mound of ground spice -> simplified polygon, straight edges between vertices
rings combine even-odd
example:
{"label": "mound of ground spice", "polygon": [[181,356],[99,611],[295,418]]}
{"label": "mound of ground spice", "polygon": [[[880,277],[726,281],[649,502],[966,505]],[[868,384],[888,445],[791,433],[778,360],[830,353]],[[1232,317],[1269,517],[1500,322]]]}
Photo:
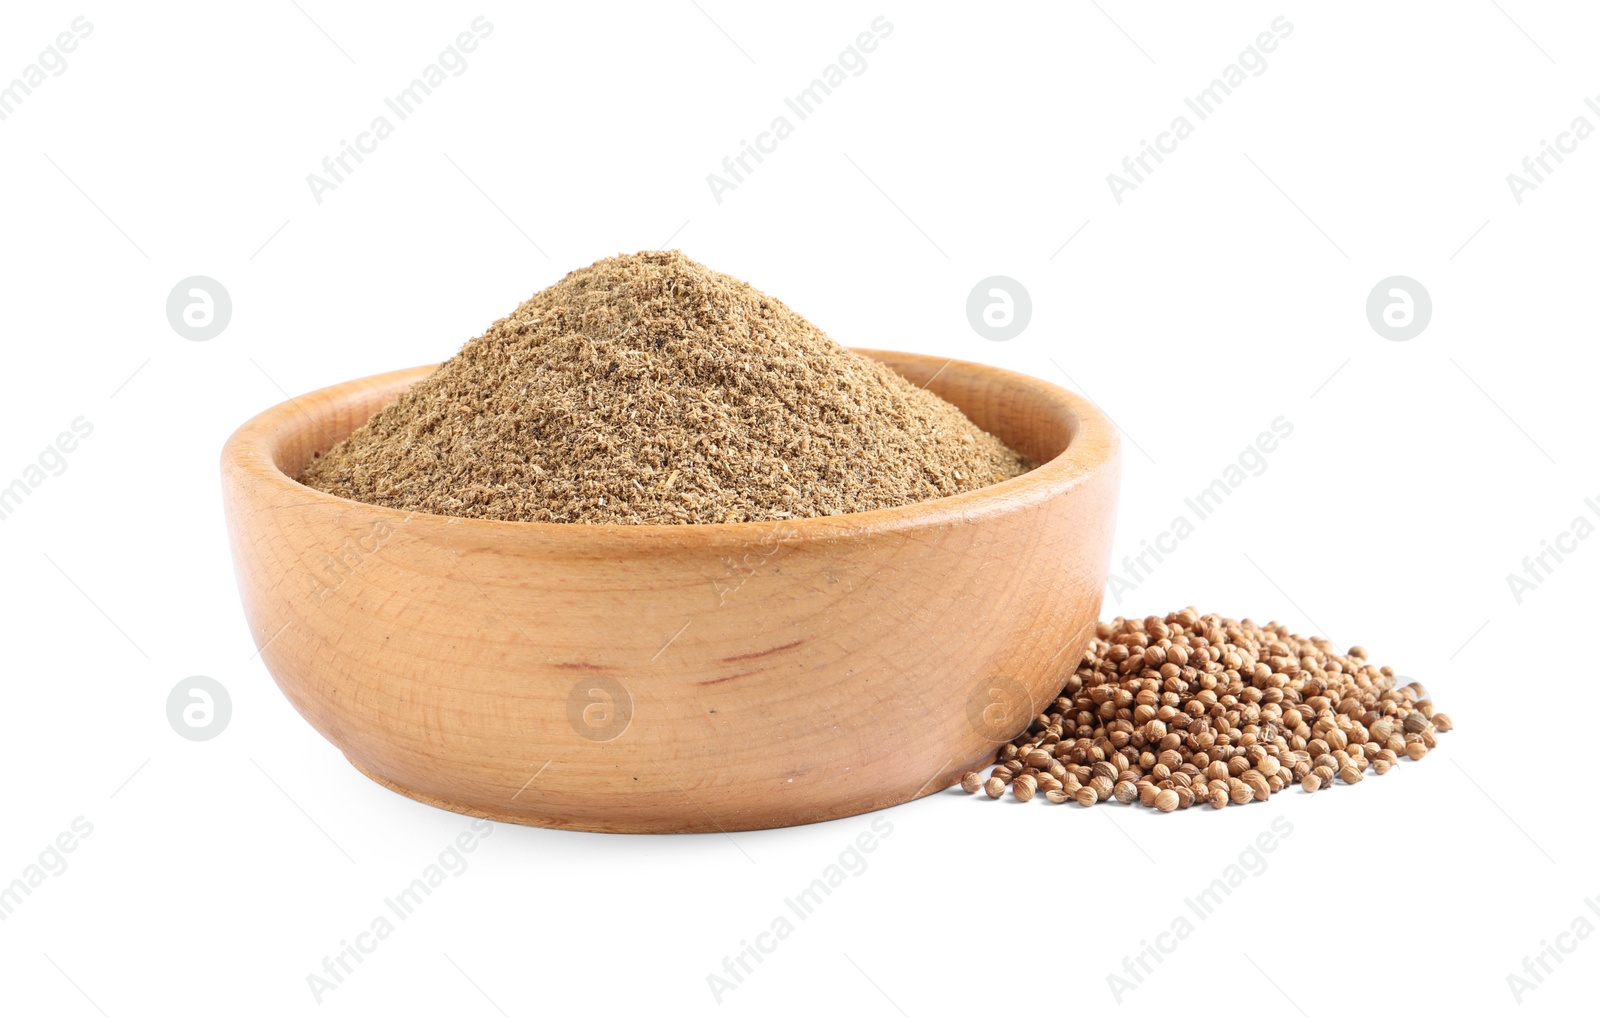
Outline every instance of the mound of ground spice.
{"label": "mound of ground spice", "polygon": [[1002,747],[989,778],[974,770],[963,777],[962,789],[999,799],[1008,787],[1024,802],[1041,793],[1048,802],[1089,806],[1112,799],[1169,812],[1203,803],[1218,809],[1263,800],[1296,784],[1308,793],[1361,782],[1368,772],[1384,776],[1403,758],[1421,760],[1453,726],[1418,681],[1400,685],[1393,667],[1370,664],[1366,649],[1355,645],[1340,654],[1326,638],[1298,636],[1281,624],[1236,620],[1187,608],[1164,617],[1103,621],[1062,694],[1016,739]]}
{"label": "mound of ground spice", "polygon": [[877,362],[845,349],[779,301],[671,250],[604,259],[539,292],[303,471],[301,482],[335,495],[399,509],[494,520],[611,524],[712,523],[790,519],[888,508],[976,489],[1022,473],[1029,465],[999,440],[976,427],[957,408]]}

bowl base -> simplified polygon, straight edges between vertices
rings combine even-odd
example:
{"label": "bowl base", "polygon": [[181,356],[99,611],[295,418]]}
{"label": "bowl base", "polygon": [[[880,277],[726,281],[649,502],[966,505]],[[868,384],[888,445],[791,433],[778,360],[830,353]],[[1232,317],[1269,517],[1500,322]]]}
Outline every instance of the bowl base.
{"label": "bowl base", "polygon": [[352,767],[378,785],[420,803],[457,814],[524,826],[596,833],[634,834],[725,834],[805,825],[872,813],[936,794],[955,785],[966,768],[957,768],[930,782],[910,798],[890,797],[883,800],[815,815],[782,817],[764,816],[759,822],[718,824],[701,810],[698,817],[659,818],[619,817],[614,820],[582,820],[482,808],[446,799],[410,788],[381,776],[347,756]]}
{"label": "bowl base", "polygon": [[539,819],[503,811],[486,810],[462,803],[444,799],[404,786],[379,775],[347,756],[347,761],[361,774],[380,786],[413,800],[435,808],[462,815],[480,818],[498,822],[558,829],[603,831],[603,828],[561,822],[555,818]]}

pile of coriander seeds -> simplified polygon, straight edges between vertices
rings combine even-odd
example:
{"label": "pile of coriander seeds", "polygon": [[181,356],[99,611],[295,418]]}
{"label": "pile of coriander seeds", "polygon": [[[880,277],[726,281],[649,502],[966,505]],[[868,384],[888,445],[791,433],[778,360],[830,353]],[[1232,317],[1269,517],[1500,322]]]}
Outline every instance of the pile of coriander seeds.
{"label": "pile of coriander seeds", "polygon": [[1017,800],[1028,801],[1040,793],[1050,802],[1090,806],[1113,798],[1170,812],[1204,802],[1214,808],[1260,801],[1297,783],[1308,793],[1361,782],[1368,772],[1383,776],[1404,756],[1420,761],[1452,726],[1448,716],[1435,710],[1424,688],[1414,681],[1398,688],[1394,669],[1372,665],[1359,645],[1340,655],[1327,639],[1294,635],[1283,625],[1238,621],[1190,608],[1162,617],[1101,622],[1078,668],[1056,700],[1018,738],[1003,746],[987,780],[976,770],[963,776],[961,788],[999,799],[1009,787]]}

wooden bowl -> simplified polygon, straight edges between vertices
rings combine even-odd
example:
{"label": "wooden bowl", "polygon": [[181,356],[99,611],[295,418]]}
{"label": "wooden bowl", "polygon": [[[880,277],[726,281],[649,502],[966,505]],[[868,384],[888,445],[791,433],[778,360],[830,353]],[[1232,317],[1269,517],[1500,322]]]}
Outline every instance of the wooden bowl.
{"label": "wooden bowl", "polygon": [[1058,694],[1094,631],[1108,569],[1120,467],[1114,427],[1088,400],[1035,378],[956,360],[865,350],[915,383],[927,386],[1042,467],[981,490],[893,509],[773,523],[625,526],[482,521],[392,510],[328,495],[293,480],[316,450],[327,450],[434,368],[425,366],[352,381],[293,399],[250,420],[229,439],[221,457],[226,514],[242,601],[263,661],[293,706],[361,771],[385,787],[441,808],[500,821],[607,832],[707,832],[778,827],[864,813],[943,789],[985,762]]}

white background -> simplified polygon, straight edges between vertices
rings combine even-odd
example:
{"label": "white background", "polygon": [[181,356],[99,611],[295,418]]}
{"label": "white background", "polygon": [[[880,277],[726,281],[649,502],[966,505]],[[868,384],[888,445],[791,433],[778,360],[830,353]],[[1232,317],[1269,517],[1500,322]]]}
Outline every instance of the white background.
{"label": "white background", "polygon": [[[1503,1012],[1518,1008],[1506,979],[1600,897],[1583,786],[1599,540],[1586,541],[1518,604],[1505,578],[1600,500],[1594,432],[1594,228],[1600,140],[1587,139],[1518,204],[1505,179],[1600,96],[1596,12],[1550,3],[1299,6],[932,5],[510,4],[458,8],[268,0],[249,5],[8,4],[0,37],[0,81],[19,73],[81,14],[94,31],[0,126],[1,485],[10,483],[79,415],[95,431],[0,527],[6,665],[0,681],[0,885],[17,878],[79,816],[94,830],[0,925],[0,1008],[19,1014],[557,1013],[719,1009],[707,981],[855,839],[872,817],[735,836],[605,836],[503,826],[320,1005],[306,983],[470,822],[399,797],[365,780],[291,710],[254,654],[227,556],[215,462],[231,429],[288,394],[444,357],[538,289],[602,256],[671,244],[782,299],[842,342],[990,361],[1085,391],[1125,430],[1117,558],[1140,551],[1278,415],[1295,431],[1241,489],[1107,615],[1199,608],[1321,632],[1423,681],[1458,724],[1435,755],[1353,789],[1183,814],[969,799],[952,790],[882,814],[893,834],[719,1006],[727,1013],[932,1015],[1040,1005],[1101,1013],[1116,1006],[1108,980],[1280,816],[1292,829],[1253,876],[1121,1002],[1145,1011],[1335,1014],[1364,1005]],[[704,179],[882,14],[894,31],[842,87],[721,204]],[[494,28],[455,76],[318,205],[305,180],[481,14]],[[1281,15],[1294,31],[1146,181],[1117,204],[1105,180]],[[215,277],[232,293],[233,321],[214,341],[186,341],[165,320],[167,291],[194,273]],[[975,281],[998,273],[1021,281],[1035,310],[1020,338],[990,343],[969,327],[963,305]],[[168,690],[198,673],[232,693],[232,724],[212,742],[182,740],[165,718]],[[1420,337],[1391,343],[1367,324],[1367,292],[1394,273],[1422,281],[1435,309]],[[1595,994],[1600,942],[1562,938],[1575,952],[1521,1002],[1527,1013],[1571,1014]]]}

